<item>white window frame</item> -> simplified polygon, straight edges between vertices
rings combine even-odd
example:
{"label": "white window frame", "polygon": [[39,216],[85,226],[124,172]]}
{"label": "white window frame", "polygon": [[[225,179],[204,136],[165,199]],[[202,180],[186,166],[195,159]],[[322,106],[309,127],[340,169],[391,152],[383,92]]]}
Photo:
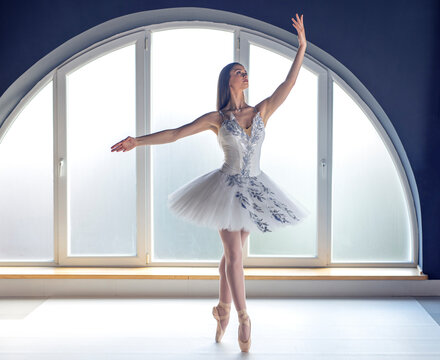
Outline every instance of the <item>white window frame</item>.
{"label": "white window frame", "polygon": [[[331,262],[331,252],[327,252],[327,257],[328,267],[385,267],[383,268],[392,267],[417,267],[419,254],[419,244],[417,240],[418,227],[416,211],[414,205],[414,199],[411,192],[410,185],[406,176],[404,167],[393,143],[388,133],[370,108],[352,88],[348,85],[346,81],[333,71],[327,68],[329,79],[330,79],[328,92],[329,104],[329,121],[330,131],[333,127],[333,82],[340,86],[359,107],[364,113],[373,126],[383,142],[394,165],[403,188],[404,198],[409,214],[409,223],[411,230],[411,261],[405,262]],[[329,156],[329,178],[332,179],[332,156]],[[331,153],[332,147],[332,135],[329,131],[329,153]],[[328,190],[329,198],[328,204],[331,210],[331,182]],[[329,216],[329,230],[331,230],[330,225],[331,219]]]}
{"label": "white window frame", "polygon": [[146,67],[145,50],[145,31],[139,31],[131,34],[109,41],[78,56],[66,63],[58,69],[54,83],[54,112],[56,119],[54,133],[56,146],[55,151],[56,166],[54,190],[56,194],[55,212],[58,216],[55,235],[57,239],[58,249],[55,253],[58,257],[57,262],[62,266],[89,265],[109,266],[128,265],[145,265],[147,252],[145,239],[146,227],[145,219],[147,210],[145,197],[146,151],[145,147],[136,147],[136,169],[137,183],[136,196],[137,202],[136,206],[137,220],[136,252],[135,256],[74,256],[68,253],[68,228],[67,179],[68,175],[66,171],[69,157],[67,153],[66,112],[66,76],[90,62],[111,52],[135,43],[136,52],[135,56],[136,60],[135,68],[136,78],[136,134],[146,133],[145,111],[146,107],[145,100],[145,71]]}
{"label": "white window frame", "polygon": [[[417,239],[418,229],[414,201],[406,174],[397,152],[388,134],[371,109],[348,83],[321,62],[306,53],[304,58],[303,65],[318,75],[318,175],[318,204],[326,204],[326,206],[318,206],[318,227],[317,231],[318,253],[315,258],[302,259],[293,257],[264,257],[253,258],[248,255],[248,245],[243,253],[244,266],[257,266],[354,267],[417,267],[419,246]],[[410,224],[412,231],[412,262],[331,263],[331,197],[332,133],[332,83],[335,82],[345,90],[363,111],[375,127],[385,144],[395,165],[404,188],[405,196],[410,213]],[[246,27],[207,21],[171,21],[139,27],[112,36],[96,43],[72,56],[50,72],[35,85],[22,99],[8,116],[0,129],[0,142],[20,112],[40,89],[53,79],[54,92],[54,174],[58,175],[61,159],[67,160],[66,148],[65,107],[65,78],[66,74],[89,61],[130,43],[136,43],[136,137],[150,132],[150,84],[149,80],[150,62],[151,32],[176,28],[207,28],[235,32],[235,60],[240,62],[247,68],[249,64],[249,43],[254,43],[293,59],[297,51],[296,47],[269,35]],[[55,255],[54,262],[29,262],[23,263],[1,262],[0,265],[96,265],[109,266],[116,265],[165,266],[215,266],[219,261],[197,262],[150,262],[150,255],[153,243],[152,235],[151,178],[147,176],[146,170],[151,167],[151,153],[149,147],[136,148],[137,180],[137,255],[132,257],[105,256],[99,257],[73,257],[67,255],[67,230],[66,177],[54,176],[55,225],[54,251]]]}
{"label": "white window frame", "polygon": [[[326,134],[327,128],[327,101],[326,90],[328,87],[328,75],[327,70],[311,59],[305,56],[302,65],[318,77],[318,109],[317,113],[318,117],[318,142],[317,140],[318,147],[316,163],[318,167],[316,174],[318,175],[317,184],[317,219],[316,240],[318,253],[314,256],[306,257],[284,256],[271,257],[251,256],[249,253],[249,241],[245,243],[243,254],[244,266],[273,266],[277,267],[286,266],[309,267],[320,267],[329,265],[327,259],[326,255],[330,240],[326,218],[330,215],[329,211],[331,207],[320,205],[326,203],[328,191],[326,171],[322,172],[319,168],[319,159],[325,162],[328,157],[328,150]],[[250,45],[252,44],[266,49],[289,59],[293,62],[297,53],[297,48],[292,47],[282,43],[278,40],[252,32],[242,30],[240,33],[240,55],[239,60],[251,73],[250,62]],[[246,95],[248,95],[248,89],[246,89]]]}

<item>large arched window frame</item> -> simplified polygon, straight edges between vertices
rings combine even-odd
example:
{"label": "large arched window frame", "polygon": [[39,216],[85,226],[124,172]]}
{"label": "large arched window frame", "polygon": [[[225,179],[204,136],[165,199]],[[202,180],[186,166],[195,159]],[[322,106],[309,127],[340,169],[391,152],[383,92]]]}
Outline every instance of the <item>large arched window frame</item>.
{"label": "large arched window frame", "polygon": [[[53,80],[54,118],[54,174],[62,172],[62,160],[66,153],[65,142],[60,135],[65,134],[65,130],[59,127],[65,114],[65,74],[92,59],[105,54],[130,43],[136,44],[136,134],[145,134],[150,132],[149,104],[150,92],[147,70],[150,66],[151,32],[166,29],[190,27],[216,29],[234,32],[234,60],[248,67],[249,51],[249,44],[254,43],[293,59],[296,53],[295,37],[290,33],[291,41],[286,41],[286,32],[254,20],[232,14],[224,21],[224,15],[229,13],[200,9],[193,15],[201,19],[211,18],[210,21],[186,21],[178,17],[189,17],[189,9],[184,9],[169,9],[158,11],[163,15],[162,22],[158,24],[154,12],[145,12],[144,25],[118,32],[122,19],[113,29],[114,35],[110,36],[108,28],[106,36],[89,31],[88,41],[93,43],[60,63],[38,82],[33,87],[19,102],[9,114],[0,114],[5,119],[0,130],[0,142],[20,112],[39,90]],[[327,54],[310,44],[304,60],[304,66],[318,75],[318,119],[319,123],[317,164],[322,169],[328,169],[327,175],[331,178],[332,158],[331,130],[332,124],[333,82],[337,83],[351,97],[367,116],[384,142],[397,169],[402,182],[407,203],[409,204],[413,244],[412,255],[413,261],[406,263],[363,263],[362,266],[386,266],[414,267],[420,261],[421,241],[416,241],[420,232],[415,212],[419,207],[417,193],[413,180],[412,173],[400,142],[388,118],[371,95],[351,73]],[[138,227],[136,256],[127,258],[121,257],[108,259],[96,257],[92,259],[94,265],[141,265],[150,262],[147,255],[153,243],[145,219],[150,219],[151,211],[146,200],[148,196],[145,190],[151,188],[146,173],[151,150],[147,147],[136,149],[138,197],[137,212],[137,221]],[[66,185],[61,178],[55,177],[55,222],[54,263],[64,265],[83,265],[83,261],[68,256],[65,237],[66,209],[62,194],[66,192]],[[330,254],[330,210],[331,200],[328,199],[328,208],[318,207],[317,237],[319,253],[316,260],[307,262],[296,261],[294,266],[319,266],[338,267],[338,263],[331,263]],[[284,266],[289,265],[289,261],[276,260],[272,259],[262,260],[245,259],[245,265]],[[331,181],[318,181],[318,195],[327,199],[331,194]],[[134,14],[132,18],[133,25],[142,21],[140,14]],[[179,265],[179,263],[157,262],[150,266]],[[348,263],[344,262],[342,266],[359,266],[359,263]],[[82,39],[76,39],[76,46],[87,37],[83,34]],[[47,265],[48,263],[32,262],[33,265]],[[29,263],[14,262],[15,265],[28,265]],[[199,263],[194,265],[206,266],[211,263]],[[96,36],[103,37],[98,41],[94,41]],[[126,26],[131,25],[124,16]],[[8,100],[9,92],[4,99]],[[112,23],[117,24],[117,18]],[[219,21],[222,14],[223,21]],[[177,21],[164,21],[173,19]],[[56,61],[54,55],[52,61]],[[7,265],[12,263],[1,263]]]}

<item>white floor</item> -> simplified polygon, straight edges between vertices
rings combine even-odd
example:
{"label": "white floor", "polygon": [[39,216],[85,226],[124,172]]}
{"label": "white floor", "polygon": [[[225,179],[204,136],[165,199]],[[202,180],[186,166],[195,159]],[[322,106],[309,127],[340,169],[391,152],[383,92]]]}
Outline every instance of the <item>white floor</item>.
{"label": "white floor", "polygon": [[216,322],[211,313],[212,306],[217,305],[218,299],[120,298],[0,298],[0,360],[35,359],[79,359],[84,360],[145,359],[235,359],[243,356],[255,359],[375,359],[399,360],[410,359],[440,359],[440,326],[435,319],[440,320],[440,298],[391,297],[387,298],[288,298],[269,299],[247,298],[247,307],[252,323],[252,345],[249,354],[241,353],[237,340],[238,321],[236,311],[232,306],[230,323],[221,344],[217,344],[214,339]]}

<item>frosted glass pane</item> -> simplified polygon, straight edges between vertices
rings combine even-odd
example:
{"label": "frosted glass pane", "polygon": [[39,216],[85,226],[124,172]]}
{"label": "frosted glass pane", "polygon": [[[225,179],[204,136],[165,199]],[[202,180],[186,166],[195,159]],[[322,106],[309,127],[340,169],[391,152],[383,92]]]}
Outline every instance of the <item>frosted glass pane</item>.
{"label": "frosted glass pane", "polygon": [[[217,80],[221,69],[227,64],[233,61],[233,34],[230,32],[206,29],[178,29],[152,32],[151,71],[151,133],[169,128],[176,128],[193,121],[200,116],[216,109]],[[153,259],[188,261],[204,260],[219,260],[223,248],[219,233],[213,229],[200,227],[179,218],[167,209],[167,196],[185,183],[205,173],[221,167],[223,160],[223,153],[217,141],[215,133],[209,130],[179,140],[173,143],[155,145],[151,146],[153,183],[152,190],[152,198],[154,233]]]}
{"label": "frosted glass pane", "polygon": [[53,85],[51,81],[39,91],[19,113],[0,144],[0,261],[53,261],[54,255],[53,246],[54,242],[53,173]]}
{"label": "frosted glass pane", "polygon": [[69,251],[71,255],[87,255],[91,256],[110,255],[132,256],[136,254],[136,151],[122,152],[110,152],[110,146],[129,135],[135,137],[135,48],[133,44],[100,57],[67,75],[67,172],[68,194],[68,221]]}
{"label": "frosted glass pane", "polygon": [[362,110],[345,92],[339,85],[333,82],[333,142],[332,207],[332,262],[377,262],[410,261],[412,255],[411,246],[411,229],[408,208],[405,200],[403,187],[396,168],[379,134]]}
{"label": "frosted glass pane", "polygon": [[[262,149],[261,160],[261,169],[285,190],[292,198],[297,200],[312,213],[303,223],[279,229],[271,233],[251,233],[249,239],[250,255],[297,256],[315,256],[317,252],[316,234],[317,174],[316,164],[317,154],[317,110],[318,82],[317,76],[303,66],[301,69],[295,85],[286,100],[270,117],[266,127],[266,134]],[[278,54],[255,45],[251,44],[250,49],[249,80],[249,97],[251,105],[255,105],[272,94],[279,85],[285,80],[293,61]]]}

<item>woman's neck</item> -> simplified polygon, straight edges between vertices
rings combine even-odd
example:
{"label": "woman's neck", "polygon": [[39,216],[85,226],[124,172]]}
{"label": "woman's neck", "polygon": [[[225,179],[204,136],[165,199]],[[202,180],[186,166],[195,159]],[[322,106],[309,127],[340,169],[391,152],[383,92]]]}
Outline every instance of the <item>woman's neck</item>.
{"label": "woman's neck", "polygon": [[243,92],[238,93],[236,94],[232,92],[231,91],[231,96],[229,101],[228,104],[228,109],[235,110],[240,110],[244,108],[248,107],[244,100],[243,93]]}

